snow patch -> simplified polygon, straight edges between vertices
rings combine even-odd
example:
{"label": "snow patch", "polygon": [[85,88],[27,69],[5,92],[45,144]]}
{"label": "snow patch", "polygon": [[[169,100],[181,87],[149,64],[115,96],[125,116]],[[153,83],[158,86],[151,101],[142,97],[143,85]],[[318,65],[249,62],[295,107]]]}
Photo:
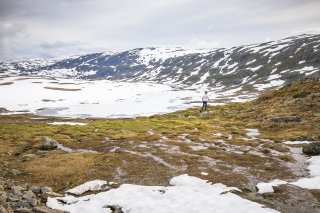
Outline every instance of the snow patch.
{"label": "snow patch", "polygon": [[93,212],[97,213],[108,212],[113,212],[107,206],[120,206],[124,212],[139,213],[146,213],[155,212],[159,213],[176,212],[184,213],[185,212],[199,212],[208,213],[215,212],[219,213],[226,212],[246,212],[251,213],[278,212],[259,204],[245,199],[228,191],[233,190],[238,190],[237,188],[229,187],[219,183],[215,184],[209,183],[205,180],[195,177],[189,176],[185,174],[175,177],[170,180],[170,186],[145,186],[129,184],[123,184],[118,188],[96,194],[81,197],[67,196],[60,198],[48,198],[47,206],[51,208],[76,213]]}

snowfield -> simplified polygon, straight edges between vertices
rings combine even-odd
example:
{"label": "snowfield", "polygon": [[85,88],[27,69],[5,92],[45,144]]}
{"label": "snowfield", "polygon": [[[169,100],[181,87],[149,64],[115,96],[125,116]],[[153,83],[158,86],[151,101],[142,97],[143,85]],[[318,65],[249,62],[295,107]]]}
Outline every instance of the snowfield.
{"label": "snowfield", "polygon": [[[171,179],[170,186],[146,186],[127,184],[123,184],[118,188],[96,194],[80,197],[68,196],[57,198],[48,198],[47,206],[51,208],[67,211],[71,213],[86,213],[90,212],[101,213],[110,213],[113,211],[107,206],[116,206],[121,207],[123,212],[138,213],[167,213],[171,212],[180,213],[192,213],[197,212],[206,213],[219,212],[230,213],[235,212],[240,213],[242,212],[251,213],[277,212],[277,211],[267,208],[260,204],[244,199],[228,191],[239,190],[233,187],[228,187],[222,184],[213,184],[199,178],[184,174]],[[89,184],[85,184],[86,188],[90,188]],[[90,182],[95,185],[97,182]]]}

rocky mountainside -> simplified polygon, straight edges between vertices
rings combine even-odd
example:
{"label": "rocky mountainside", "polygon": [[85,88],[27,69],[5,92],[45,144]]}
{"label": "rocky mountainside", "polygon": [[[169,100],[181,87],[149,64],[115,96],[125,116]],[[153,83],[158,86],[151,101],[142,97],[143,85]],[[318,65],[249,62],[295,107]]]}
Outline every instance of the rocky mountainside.
{"label": "rocky mountainside", "polygon": [[57,77],[67,77],[93,79],[103,79],[133,81],[148,81],[163,82],[191,86],[203,85],[214,87],[238,88],[240,90],[254,90],[258,91],[273,87],[279,86],[287,82],[306,77],[320,78],[320,35],[315,35],[304,34],[266,43],[247,45],[230,48],[189,50],[179,48],[140,48],[118,53],[96,53],[60,59],[45,60],[41,59],[19,60],[0,62],[0,71],[20,71],[26,73],[41,75],[47,75]]}

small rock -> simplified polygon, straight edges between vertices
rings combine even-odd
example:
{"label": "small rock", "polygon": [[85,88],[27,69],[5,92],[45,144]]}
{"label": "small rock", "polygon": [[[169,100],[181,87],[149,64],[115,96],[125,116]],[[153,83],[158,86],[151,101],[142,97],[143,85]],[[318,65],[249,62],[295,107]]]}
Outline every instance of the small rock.
{"label": "small rock", "polygon": [[21,190],[17,187],[13,187],[11,190],[11,193],[15,196],[21,196],[22,194]]}
{"label": "small rock", "polygon": [[16,208],[29,208],[30,207],[28,202],[24,201],[18,201],[15,205]]}
{"label": "small rock", "polygon": [[41,193],[44,194],[47,192],[53,192],[52,188],[48,187],[42,187],[41,189]]}
{"label": "small rock", "polygon": [[36,197],[34,193],[30,190],[26,192],[22,197],[26,199],[36,198],[34,197]]}
{"label": "small rock", "polygon": [[6,196],[6,201],[9,202],[17,202],[21,200],[21,197],[13,195],[14,194],[9,193],[7,197]]}
{"label": "small rock", "polygon": [[308,144],[304,144],[302,148],[302,152],[307,155],[318,155],[320,154],[320,150],[319,146],[318,146],[314,143],[310,143]]}
{"label": "small rock", "polygon": [[45,150],[49,150],[58,148],[57,147],[57,142],[49,137],[47,136],[43,136],[45,137],[42,137],[43,146],[41,147]]}
{"label": "small rock", "polygon": [[40,194],[41,192],[41,188],[38,186],[33,186],[29,189],[34,193],[36,194]]}
{"label": "small rock", "polygon": [[122,208],[120,206],[116,205],[115,206],[109,205],[107,205],[102,208],[108,208],[114,213],[123,213]]}
{"label": "small rock", "polygon": [[[7,200],[7,196],[6,192],[1,192],[0,190],[0,203],[3,202],[5,202]],[[1,213],[1,210],[0,212]]]}
{"label": "small rock", "polygon": [[270,120],[273,122],[281,123],[286,122],[299,122],[301,121],[301,117],[299,116],[288,116],[284,117],[272,117]]}
{"label": "small rock", "polygon": [[28,204],[33,207],[35,207],[37,204],[38,203],[36,199],[34,198],[30,198],[28,199],[27,200]]}
{"label": "small rock", "polygon": [[22,174],[21,173],[19,170],[13,169],[12,168],[11,173],[15,176]]}
{"label": "small rock", "polygon": [[27,154],[22,156],[24,162],[25,161],[29,161],[35,158],[35,154]]}

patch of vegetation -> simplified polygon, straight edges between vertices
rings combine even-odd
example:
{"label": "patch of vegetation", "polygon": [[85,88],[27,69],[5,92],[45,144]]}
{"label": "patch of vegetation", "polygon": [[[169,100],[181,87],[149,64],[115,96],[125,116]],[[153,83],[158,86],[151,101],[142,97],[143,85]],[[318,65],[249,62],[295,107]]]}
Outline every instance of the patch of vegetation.
{"label": "patch of vegetation", "polygon": [[[234,103],[223,106],[209,107],[208,113],[199,114],[199,108],[193,108],[163,115],[157,115],[149,117],[139,117],[135,119],[85,119],[88,125],[82,126],[60,125],[49,125],[48,122],[65,121],[61,118],[48,117],[44,120],[31,119],[36,115],[0,115],[0,162],[5,163],[7,172],[0,174],[5,178],[12,179],[19,183],[24,183],[53,186],[57,190],[63,190],[93,179],[103,179],[111,181],[152,185],[158,184],[165,185],[171,177],[185,173],[203,178],[200,172],[208,172],[206,179],[213,182],[218,182],[248,190],[248,183],[253,180],[266,181],[278,178],[286,179],[295,177],[287,167],[285,163],[294,161],[287,147],[279,142],[299,138],[320,140],[319,124],[320,120],[320,83],[315,81],[295,83],[276,91],[266,93],[254,101],[243,103]],[[92,150],[97,152],[69,153],[61,150],[41,151],[43,136],[48,136],[69,148],[75,149]],[[289,116],[296,115],[301,117],[301,122],[281,123],[275,123],[269,119],[275,116]],[[254,138],[248,138],[246,128],[258,128],[262,134]],[[295,95],[304,93],[298,97],[303,100],[291,105],[286,103],[297,99]],[[72,119],[67,121],[84,122],[84,119]],[[272,151],[281,153],[277,156],[270,155]]]}

